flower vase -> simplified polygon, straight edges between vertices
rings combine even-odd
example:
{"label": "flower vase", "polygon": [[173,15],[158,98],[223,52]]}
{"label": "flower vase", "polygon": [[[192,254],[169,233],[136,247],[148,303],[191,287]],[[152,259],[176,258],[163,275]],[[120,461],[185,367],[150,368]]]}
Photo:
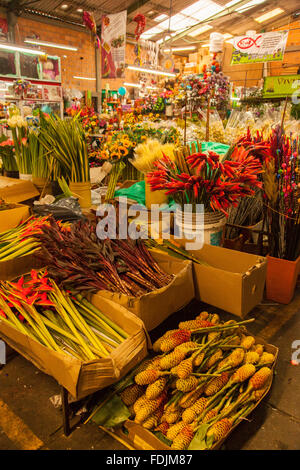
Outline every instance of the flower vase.
{"label": "flower vase", "polygon": [[223,234],[226,222],[226,217],[223,212],[218,211],[212,212],[204,212],[203,217],[203,223],[197,224],[196,212],[185,213],[180,210],[176,210],[175,217],[175,224],[180,237],[186,238],[192,241],[193,237],[196,238],[196,233],[200,239],[199,232],[203,231],[203,243],[216,246],[220,246],[223,238]]}

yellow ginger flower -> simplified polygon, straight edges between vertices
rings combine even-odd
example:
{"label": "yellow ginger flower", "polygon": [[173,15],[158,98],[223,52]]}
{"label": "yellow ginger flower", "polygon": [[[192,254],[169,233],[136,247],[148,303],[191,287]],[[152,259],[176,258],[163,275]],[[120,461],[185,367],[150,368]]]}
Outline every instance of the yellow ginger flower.
{"label": "yellow ginger flower", "polygon": [[273,364],[272,363],[274,362],[275,358],[273,354],[265,352],[263,352],[261,356],[259,361],[259,365]]}
{"label": "yellow ginger flower", "polygon": [[244,363],[248,363],[255,364],[259,362],[260,358],[260,357],[257,352],[253,351],[247,351],[244,358]]}
{"label": "yellow ginger flower", "polygon": [[219,370],[225,366],[236,367],[240,365],[243,361],[245,354],[243,349],[239,348],[233,350],[233,352],[222,361],[219,364],[217,370]]}
{"label": "yellow ginger flower", "polygon": [[199,348],[199,344],[195,342],[189,341],[184,343],[183,343],[178,346],[173,350],[176,351],[183,351],[188,352],[194,349],[195,349]]}
{"label": "yellow ginger flower", "polygon": [[160,359],[160,368],[163,370],[167,370],[176,366],[181,363],[184,359],[186,354],[184,350],[175,350]]}
{"label": "yellow ginger flower", "polygon": [[232,425],[231,421],[227,418],[223,418],[212,426],[210,428],[207,433],[207,437],[209,437],[213,436],[213,440],[214,442],[218,441],[226,436],[226,435],[229,431],[231,429]]}
{"label": "yellow ginger flower", "polygon": [[247,380],[255,373],[256,369],[254,365],[252,364],[244,364],[236,370],[230,379],[230,383],[239,383],[243,382]]}
{"label": "yellow ginger flower", "polygon": [[177,375],[177,373],[178,365],[173,367],[170,369],[171,374],[173,375]]}
{"label": "yellow ginger flower", "polygon": [[199,415],[203,412],[207,404],[207,398],[203,397],[199,399],[192,405],[192,406],[184,410],[182,414],[182,420],[186,423],[188,424],[193,422],[196,418]]}
{"label": "yellow ginger flower", "polygon": [[177,346],[190,340],[191,335],[191,331],[187,330],[178,330],[168,337],[161,342],[160,348],[162,352],[169,352],[175,348]]}
{"label": "yellow ginger flower", "polygon": [[246,337],[242,338],[240,345],[247,350],[249,350],[255,343],[255,338],[252,336],[244,336]]}
{"label": "yellow ginger flower", "polygon": [[135,423],[136,421],[139,425],[143,422],[153,413],[161,406],[163,405],[166,400],[166,391],[164,391],[160,396],[153,400],[148,400],[143,403],[138,407],[135,418]]}
{"label": "yellow ginger flower", "polygon": [[186,359],[181,362],[180,363],[177,368],[177,376],[181,379],[185,379],[192,374],[193,370],[193,358],[189,358],[187,359]]}
{"label": "yellow ginger flower", "polygon": [[135,414],[137,413],[138,409],[144,405],[144,404],[148,402],[148,399],[145,394],[143,395],[137,399],[137,400],[133,405],[133,409]]}
{"label": "yellow ginger flower", "polygon": [[[222,331],[222,335],[225,337],[227,336],[231,336],[231,335],[236,333],[236,328],[229,328],[227,329]],[[236,323],[236,321],[232,320],[230,320],[226,322],[222,325],[225,326],[232,325],[233,327]]]}
{"label": "yellow ginger flower", "polygon": [[255,390],[252,393],[252,397],[254,400],[255,401],[259,401],[264,395],[267,391],[268,390],[268,386],[262,388],[261,389]]}
{"label": "yellow ginger flower", "polygon": [[183,450],[187,449],[192,440],[194,436],[194,427],[190,425],[186,425],[175,438],[172,443],[171,448],[173,450]]}
{"label": "yellow ginger flower", "polygon": [[180,421],[171,426],[169,428],[166,435],[169,440],[173,441],[181,430],[186,426],[186,423],[184,421]]}
{"label": "yellow ginger flower", "polygon": [[155,431],[161,432],[162,434],[166,435],[169,428],[170,427],[168,423],[164,421],[160,423],[155,429]]}
{"label": "yellow ginger flower", "polygon": [[209,421],[213,418],[218,414],[218,411],[216,409],[212,409],[207,412],[202,420],[202,423],[205,423]]}
{"label": "yellow ginger flower", "polygon": [[198,384],[198,381],[196,377],[192,375],[185,379],[178,379],[176,382],[176,386],[178,390],[184,392],[188,392],[196,388]]}
{"label": "yellow ginger flower", "polygon": [[173,411],[168,411],[170,410],[165,411],[163,419],[163,421],[166,421],[169,425],[173,424],[177,422],[181,416],[182,411],[178,408],[177,410]]}
{"label": "yellow ginger flower", "polygon": [[146,393],[146,397],[151,400],[156,398],[161,394],[165,387],[167,383],[167,379],[164,377],[160,377],[153,383],[148,385],[148,386],[145,393]]}
{"label": "yellow ginger flower", "polygon": [[205,356],[205,353],[199,353],[196,355],[195,356],[193,360],[193,363],[195,367],[199,367],[203,361]]}
{"label": "yellow ginger flower", "polygon": [[266,383],[269,379],[272,373],[271,369],[267,367],[263,367],[257,371],[251,378],[249,381],[249,384],[252,389],[255,390],[261,389]]}
{"label": "yellow ginger flower", "polygon": [[201,395],[203,390],[203,387],[199,387],[199,388],[186,393],[181,397],[178,403],[180,407],[185,409],[188,408],[194,404],[198,399]]}
{"label": "yellow ginger flower", "polygon": [[221,336],[221,332],[210,332],[208,335],[208,341],[210,341],[214,339],[216,340]]}
{"label": "yellow ginger flower", "polygon": [[229,379],[229,375],[228,372],[222,372],[221,376],[213,378],[206,386],[204,390],[205,396],[209,396],[213,395],[223,388],[227,383]]}
{"label": "yellow ginger flower", "polygon": [[260,344],[254,344],[251,349],[251,350],[256,352],[261,356],[264,351],[264,346]]}
{"label": "yellow ginger flower", "polygon": [[218,349],[209,359],[206,364],[206,368],[207,370],[211,368],[214,365],[222,358],[223,354],[223,353],[221,349]]}
{"label": "yellow ginger flower", "polygon": [[210,322],[214,325],[216,325],[220,323],[220,318],[218,314],[213,314],[211,320],[210,318]]}
{"label": "yellow ginger flower", "polygon": [[160,350],[160,348],[161,342],[169,336],[173,334],[174,332],[179,331],[176,329],[172,329],[174,330],[169,330],[163,335],[154,342],[153,347],[153,351],[155,352],[159,352]]}
{"label": "yellow ginger flower", "polygon": [[161,374],[161,372],[157,370],[147,369],[143,371],[136,375],[135,380],[135,382],[139,385],[148,385],[155,382],[160,376]]}
{"label": "yellow ginger flower", "polygon": [[142,426],[147,429],[150,430],[157,426],[163,414],[163,408],[161,405],[157,410],[142,423]]}
{"label": "yellow ginger flower", "polygon": [[140,385],[136,384],[132,384],[126,388],[121,392],[120,396],[124,404],[127,406],[133,405],[137,400],[140,397],[144,394],[144,390],[143,389]]}
{"label": "yellow ginger flower", "polygon": [[196,318],[196,320],[207,320],[209,316],[209,313],[206,311],[204,311],[200,313]]}
{"label": "yellow ginger flower", "polygon": [[160,370],[160,366],[161,356],[157,356],[152,359],[151,358],[149,365],[145,368],[148,369],[153,369]]}

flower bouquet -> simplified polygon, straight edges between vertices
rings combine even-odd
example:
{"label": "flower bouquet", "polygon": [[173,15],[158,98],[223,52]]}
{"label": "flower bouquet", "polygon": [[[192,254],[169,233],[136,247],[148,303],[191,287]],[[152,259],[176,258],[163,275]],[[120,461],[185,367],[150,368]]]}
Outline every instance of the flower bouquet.
{"label": "flower bouquet", "polygon": [[13,139],[16,159],[20,175],[20,179],[31,179],[32,167],[31,153],[29,149],[27,137],[28,135],[27,123],[19,114],[15,114],[9,118],[7,123],[12,132]]}
{"label": "flower bouquet", "polygon": [[5,171],[7,176],[10,176],[10,174],[17,174],[18,172],[18,168],[15,156],[14,145],[14,143],[12,139],[7,138],[7,136],[3,135],[0,138],[0,156],[2,161],[3,167]]}

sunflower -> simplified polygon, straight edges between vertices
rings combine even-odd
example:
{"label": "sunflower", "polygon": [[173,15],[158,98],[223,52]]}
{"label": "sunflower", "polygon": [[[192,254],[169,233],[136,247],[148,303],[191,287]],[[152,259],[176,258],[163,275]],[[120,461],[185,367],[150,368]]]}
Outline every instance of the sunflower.
{"label": "sunflower", "polygon": [[123,157],[128,155],[128,151],[126,147],[122,146],[120,146],[118,150],[119,150],[119,154],[122,158]]}
{"label": "sunflower", "polygon": [[108,150],[105,150],[101,151],[101,158],[105,159],[109,159],[109,155],[107,151]]}

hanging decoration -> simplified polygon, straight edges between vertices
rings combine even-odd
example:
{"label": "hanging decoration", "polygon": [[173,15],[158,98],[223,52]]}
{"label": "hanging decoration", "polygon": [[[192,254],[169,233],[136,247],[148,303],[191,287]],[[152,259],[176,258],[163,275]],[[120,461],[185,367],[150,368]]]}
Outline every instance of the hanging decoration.
{"label": "hanging decoration", "polygon": [[101,31],[101,47],[102,69],[102,78],[125,78],[125,63],[126,41],[127,10],[114,14],[102,16]]}
{"label": "hanging decoration", "polygon": [[23,96],[29,88],[30,88],[31,84],[28,80],[22,79],[18,79],[13,82],[13,88],[15,95],[19,96]]}
{"label": "hanging decoration", "polygon": [[97,48],[100,48],[100,40],[97,34],[97,28],[95,20],[93,14],[87,11],[84,11],[83,14],[83,20],[84,24],[91,32],[94,39],[95,44]]}
{"label": "hanging decoration", "polygon": [[136,41],[139,41],[141,34],[144,32],[146,24],[146,19],[144,15],[139,13],[133,19],[137,24],[135,31],[135,37]]}

